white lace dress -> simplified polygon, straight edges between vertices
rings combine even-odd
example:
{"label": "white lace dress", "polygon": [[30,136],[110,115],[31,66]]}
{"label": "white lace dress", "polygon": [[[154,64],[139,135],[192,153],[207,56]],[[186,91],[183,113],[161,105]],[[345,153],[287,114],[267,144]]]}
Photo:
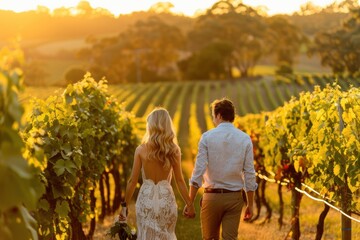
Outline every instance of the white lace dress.
{"label": "white lace dress", "polygon": [[136,204],[137,237],[138,240],[172,240],[176,239],[175,230],[178,212],[177,211],[177,205],[174,193],[171,184],[171,172],[169,175],[167,180],[162,180],[156,184],[150,179],[146,179],[143,167],[142,170],[143,183],[140,189]]}

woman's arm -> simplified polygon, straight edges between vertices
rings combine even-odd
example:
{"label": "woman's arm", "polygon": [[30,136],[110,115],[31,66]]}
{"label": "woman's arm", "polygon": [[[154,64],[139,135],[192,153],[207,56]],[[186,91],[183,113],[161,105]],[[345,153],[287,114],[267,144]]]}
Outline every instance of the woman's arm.
{"label": "woman's arm", "polygon": [[179,152],[177,156],[176,161],[172,164],[175,178],[178,189],[180,194],[181,194],[182,198],[186,204],[189,215],[193,216],[195,213],[194,205],[189,196],[188,190],[182,173],[180,149],[179,148]]}
{"label": "woman's arm", "polygon": [[[125,199],[125,203],[128,205],[133,195],[137,184],[141,169],[142,164],[141,161],[140,156],[141,148],[140,146],[136,148],[134,156],[134,159],[132,171],[126,187]],[[126,219],[126,216],[120,216],[120,218],[125,217]]]}

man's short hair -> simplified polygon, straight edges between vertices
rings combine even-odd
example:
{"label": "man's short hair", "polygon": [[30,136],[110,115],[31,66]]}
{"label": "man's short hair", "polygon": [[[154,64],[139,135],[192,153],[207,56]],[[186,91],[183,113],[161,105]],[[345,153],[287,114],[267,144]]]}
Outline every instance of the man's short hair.
{"label": "man's short hair", "polygon": [[225,121],[233,122],[235,117],[235,109],[234,105],[231,100],[230,100],[226,98],[221,98],[223,99],[218,99],[212,102],[211,107],[213,115],[216,116],[217,116],[219,113],[222,118]]}

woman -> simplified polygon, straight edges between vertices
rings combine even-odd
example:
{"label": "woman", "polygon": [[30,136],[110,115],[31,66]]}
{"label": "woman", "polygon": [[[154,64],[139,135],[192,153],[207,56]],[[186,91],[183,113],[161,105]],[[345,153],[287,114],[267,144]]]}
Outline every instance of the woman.
{"label": "woman", "polygon": [[194,217],[195,211],[193,204],[190,200],[185,182],[182,174],[180,149],[176,142],[176,137],[171,119],[167,110],[163,108],[157,108],[148,115],[147,120],[146,132],[141,145],[136,148],[132,172],[126,188],[125,201],[122,205],[123,208],[119,217],[120,222],[126,220],[125,208],[132,198],[141,171],[143,183],[140,189],[136,204],[137,235],[138,239],[162,239],[167,240],[172,239],[176,239],[175,233],[175,229],[177,218],[177,205],[171,183],[172,172],[174,173],[175,179],[180,193],[187,206],[187,210],[184,214],[189,217]]}

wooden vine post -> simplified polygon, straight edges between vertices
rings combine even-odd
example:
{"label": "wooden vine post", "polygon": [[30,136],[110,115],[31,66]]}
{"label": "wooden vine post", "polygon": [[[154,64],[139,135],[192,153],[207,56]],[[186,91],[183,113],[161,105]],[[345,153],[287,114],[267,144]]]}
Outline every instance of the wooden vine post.
{"label": "wooden vine post", "polygon": [[[351,203],[351,191],[349,190],[348,183],[347,174],[345,171],[344,178],[344,183],[341,187],[341,208],[346,214],[351,215],[351,213],[349,210]],[[351,219],[342,214],[341,216],[342,234],[342,240],[351,240],[351,230],[352,226]],[[340,123],[340,133],[342,133],[344,126],[343,117],[342,119],[343,110],[340,103],[341,102],[341,98],[339,98],[338,104],[338,108]],[[346,169],[345,163],[346,159],[344,159],[340,162],[342,162],[342,169]]]}

